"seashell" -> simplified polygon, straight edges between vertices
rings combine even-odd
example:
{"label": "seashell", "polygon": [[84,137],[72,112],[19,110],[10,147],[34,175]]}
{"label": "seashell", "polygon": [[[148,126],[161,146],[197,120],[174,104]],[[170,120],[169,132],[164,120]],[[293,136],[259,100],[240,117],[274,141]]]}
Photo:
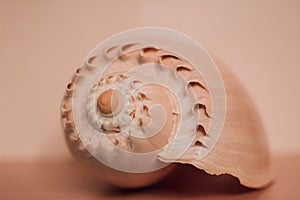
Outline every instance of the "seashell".
{"label": "seashell", "polygon": [[204,48],[188,37],[175,31],[158,28],[145,28],[131,30],[111,37],[98,45],[95,49],[91,51],[78,69],[67,87],[61,108],[62,125],[67,144],[72,154],[101,177],[116,185],[123,187],[142,187],[156,182],[172,171],[177,164],[190,164],[213,175],[228,174],[237,177],[242,185],[253,188],[262,188],[271,182],[272,173],[267,144],[262,126],[258,115],[247,94],[233,75],[226,69],[216,65]]}

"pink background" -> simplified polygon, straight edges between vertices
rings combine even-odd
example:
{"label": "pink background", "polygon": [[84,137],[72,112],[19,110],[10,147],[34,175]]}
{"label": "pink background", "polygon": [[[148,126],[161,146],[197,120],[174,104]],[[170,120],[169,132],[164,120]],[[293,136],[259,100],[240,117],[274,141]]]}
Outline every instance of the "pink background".
{"label": "pink background", "polygon": [[191,36],[205,47],[213,57],[231,69],[239,78],[253,99],[261,115],[273,154],[300,152],[300,54],[300,1],[294,0],[266,0],[240,1],[236,0],[218,1],[158,1],[121,1],[80,1],[66,0],[40,1],[36,0],[18,1],[1,0],[0,5],[0,115],[0,161],[11,160],[49,160],[64,159],[70,156],[63,140],[59,117],[59,108],[65,87],[73,72],[92,48],[110,35],[132,28],[148,26],[156,26],[174,29]]}

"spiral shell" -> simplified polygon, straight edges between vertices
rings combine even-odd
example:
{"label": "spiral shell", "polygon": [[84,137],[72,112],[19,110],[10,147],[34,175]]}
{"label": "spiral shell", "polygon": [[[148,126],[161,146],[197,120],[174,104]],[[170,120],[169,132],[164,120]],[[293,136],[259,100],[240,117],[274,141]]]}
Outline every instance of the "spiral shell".
{"label": "spiral shell", "polygon": [[[109,174],[106,178],[117,185],[128,187],[137,187],[147,185],[157,181],[172,170],[172,163],[184,163],[191,164],[212,174],[229,173],[239,178],[244,185],[251,187],[259,187],[268,183],[270,179],[268,173],[263,180],[256,180],[251,177],[255,171],[248,170],[248,166],[233,164],[242,155],[232,156],[232,152],[238,153],[242,149],[235,149],[235,139],[240,139],[232,133],[228,134],[224,133],[224,123],[228,116],[228,99],[221,74],[205,50],[190,38],[174,31],[156,28],[146,28],[128,31],[114,36],[104,41],[91,51],[78,69],[67,87],[66,92],[62,105],[62,120],[63,128],[69,148],[75,156],[87,163],[100,173],[105,171]],[[254,165],[263,158],[257,158],[250,161]],[[249,134],[246,130],[243,139],[247,140]],[[254,139],[243,141],[246,145]],[[231,137],[220,137],[221,133]],[[267,169],[263,169],[261,173],[266,174]],[[266,144],[262,141],[259,147]],[[132,181],[127,182],[128,176]],[[232,142],[234,148],[229,147]],[[265,156],[265,148],[262,148]],[[217,148],[218,145],[224,149]]]}

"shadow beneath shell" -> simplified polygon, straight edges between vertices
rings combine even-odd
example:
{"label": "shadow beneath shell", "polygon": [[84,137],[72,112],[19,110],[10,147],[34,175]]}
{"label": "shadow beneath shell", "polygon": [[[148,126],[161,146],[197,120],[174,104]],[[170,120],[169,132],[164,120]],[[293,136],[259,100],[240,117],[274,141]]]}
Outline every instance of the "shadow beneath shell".
{"label": "shadow beneath shell", "polygon": [[232,176],[228,175],[213,176],[205,173],[204,171],[196,169],[192,166],[186,165],[179,165],[173,172],[164,179],[157,183],[151,186],[145,188],[135,189],[125,189],[117,188],[113,187],[107,188],[109,190],[103,191],[105,196],[116,197],[150,197],[155,198],[159,197],[172,198],[182,198],[208,196],[240,195],[247,193],[251,193],[251,196],[254,200],[260,190],[251,189],[244,187],[239,183],[238,179]]}

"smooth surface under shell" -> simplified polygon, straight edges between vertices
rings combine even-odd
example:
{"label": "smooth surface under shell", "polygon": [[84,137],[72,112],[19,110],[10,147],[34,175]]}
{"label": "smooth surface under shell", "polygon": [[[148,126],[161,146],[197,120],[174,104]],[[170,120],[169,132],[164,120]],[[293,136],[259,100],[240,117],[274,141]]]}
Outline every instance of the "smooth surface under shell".
{"label": "smooth surface under shell", "polygon": [[190,39],[176,32],[168,30],[155,28],[147,28],[134,30],[117,35],[103,42],[90,53],[69,84],[62,105],[62,120],[64,131],[68,145],[73,154],[93,169],[97,175],[101,175],[114,184],[125,187],[139,187],[151,184],[168,174],[176,163],[190,164],[211,174],[230,174],[238,178],[242,184],[249,187],[258,188],[267,185],[271,179],[270,161],[262,127],[254,108],[248,97],[233,76],[226,70],[222,68],[220,73],[211,59],[203,48]]}

